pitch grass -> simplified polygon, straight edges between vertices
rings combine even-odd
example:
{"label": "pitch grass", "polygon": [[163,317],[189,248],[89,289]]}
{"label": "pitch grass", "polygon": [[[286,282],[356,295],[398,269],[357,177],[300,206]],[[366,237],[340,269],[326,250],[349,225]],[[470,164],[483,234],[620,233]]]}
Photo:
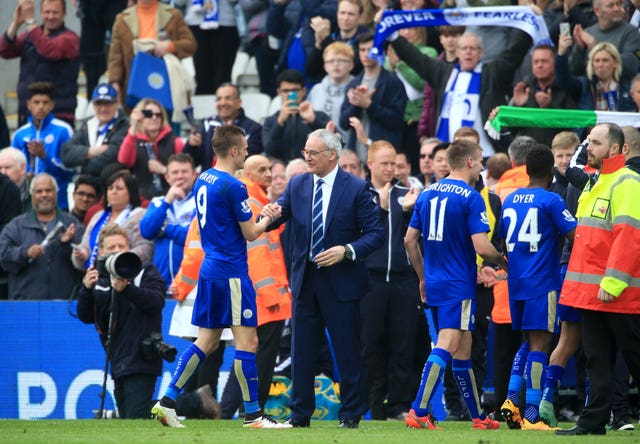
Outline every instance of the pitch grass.
{"label": "pitch grass", "polygon": [[[609,443],[640,444],[640,432],[623,432],[611,431],[605,436],[560,437],[550,432],[508,430],[503,422],[500,430],[479,431],[471,429],[469,422],[439,423],[445,430],[437,431],[407,429],[402,422],[363,421],[357,430],[337,429],[337,421],[315,421],[310,429],[268,430],[243,429],[240,421],[189,420],[185,422],[186,429],[172,429],[163,427],[155,421],[149,420],[0,420],[0,443],[34,443],[61,444],[86,443],[90,444],[109,443],[125,444],[134,443],[219,444],[236,443],[249,444],[260,443],[287,444],[328,443],[332,444],[351,443],[415,444],[423,443],[462,444],[556,444],[560,443],[598,444]],[[562,427],[569,428],[572,424],[564,423]]]}

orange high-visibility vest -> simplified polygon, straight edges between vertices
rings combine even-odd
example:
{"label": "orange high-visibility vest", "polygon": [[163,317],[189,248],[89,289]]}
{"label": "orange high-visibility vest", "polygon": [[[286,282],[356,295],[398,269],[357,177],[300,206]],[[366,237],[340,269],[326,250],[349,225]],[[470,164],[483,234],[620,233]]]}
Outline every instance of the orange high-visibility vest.
{"label": "orange high-visibility vest", "polygon": [[[256,240],[247,243],[249,275],[256,291],[257,299],[258,321],[259,325],[275,321],[291,318],[291,296],[280,239],[280,229],[261,234]],[[241,178],[242,182],[246,184],[249,197],[248,202],[255,217],[260,213],[263,207],[270,202],[265,190],[256,183],[246,178]]]}
{"label": "orange high-visibility vest", "polygon": [[[496,194],[498,194],[503,203],[505,198],[514,191],[519,188],[526,187],[529,182],[529,178],[526,172],[526,165],[522,165],[506,171],[500,179],[495,189]],[[493,287],[494,295],[494,306],[492,312],[492,321],[499,324],[510,324],[511,320],[509,304],[508,287],[506,280],[501,280]]]}

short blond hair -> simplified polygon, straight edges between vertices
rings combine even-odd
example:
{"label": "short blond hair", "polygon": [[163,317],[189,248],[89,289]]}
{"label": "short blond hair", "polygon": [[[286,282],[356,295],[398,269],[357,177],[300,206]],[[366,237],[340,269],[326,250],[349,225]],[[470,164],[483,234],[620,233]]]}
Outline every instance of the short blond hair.
{"label": "short blond hair", "polygon": [[367,161],[374,161],[375,153],[382,149],[387,148],[391,149],[397,154],[396,148],[389,142],[385,140],[377,140],[370,145],[368,149],[368,154]]}
{"label": "short blond hair", "polygon": [[551,149],[553,150],[557,148],[569,148],[567,147],[576,148],[580,144],[580,140],[578,136],[574,133],[570,131],[563,131],[556,134],[552,140],[551,145]]}
{"label": "short blond hair", "polygon": [[329,53],[332,53],[346,57],[348,57],[353,62],[355,55],[353,48],[349,44],[342,42],[337,41],[330,44],[324,49],[323,54],[323,58],[326,58]]}

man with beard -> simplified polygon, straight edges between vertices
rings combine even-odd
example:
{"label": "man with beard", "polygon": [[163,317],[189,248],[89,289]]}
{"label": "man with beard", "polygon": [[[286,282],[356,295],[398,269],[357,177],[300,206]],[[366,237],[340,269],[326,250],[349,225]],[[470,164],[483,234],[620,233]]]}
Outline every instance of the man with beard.
{"label": "man with beard", "polygon": [[42,173],[34,178],[31,183],[32,209],[28,212],[13,219],[0,234],[0,264],[9,274],[9,299],[25,299],[38,300],[67,299],[75,285],[80,282],[81,277],[71,263],[71,243],[80,243],[84,230],[76,218],[69,214],[61,211],[56,204],[58,185],[54,177],[46,173]]}

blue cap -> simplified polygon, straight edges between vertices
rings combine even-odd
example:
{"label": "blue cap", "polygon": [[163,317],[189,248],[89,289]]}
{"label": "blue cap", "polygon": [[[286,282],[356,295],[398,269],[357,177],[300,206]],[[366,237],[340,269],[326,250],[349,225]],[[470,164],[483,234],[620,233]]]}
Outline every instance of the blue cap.
{"label": "blue cap", "polygon": [[92,101],[96,101],[115,102],[117,101],[117,93],[115,89],[110,84],[106,83],[101,83],[96,86],[93,91],[92,97]]}

